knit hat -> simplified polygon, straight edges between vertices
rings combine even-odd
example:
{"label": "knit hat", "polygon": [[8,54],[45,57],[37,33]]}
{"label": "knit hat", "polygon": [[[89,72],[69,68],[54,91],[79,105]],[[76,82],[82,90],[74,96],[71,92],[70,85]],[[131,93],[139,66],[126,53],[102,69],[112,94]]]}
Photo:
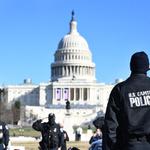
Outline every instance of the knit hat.
{"label": "knit hat", "polygon": [[149,69],[149,60],[148,56],[145,52],[141,51],[143,52],[137,52],[132,55],[130,63],[130,68],[132,73],[146,73]]}

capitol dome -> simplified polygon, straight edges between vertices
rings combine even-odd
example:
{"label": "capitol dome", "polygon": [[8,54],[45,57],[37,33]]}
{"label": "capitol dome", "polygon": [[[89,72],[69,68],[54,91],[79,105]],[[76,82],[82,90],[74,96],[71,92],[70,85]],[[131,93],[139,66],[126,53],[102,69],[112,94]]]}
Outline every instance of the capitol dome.
{"label": "capitol dome", "polygon": [[88,45],[86,41],[81,35],[72,33],[70,35],[70,33],[66,35],[65,35],[61,40],[58,45],[58,50],[65,49],[73,48],[75,47],[76,49],[89,50]]}
{"label": "capitol dome", "polygon": [[74,18],[74,12],[72,12],[72,18],[70,22],[70,29],[69,33],[62,38],[59,43],[54,55],[54,63],[51,64],[51,79],[53,80],[57,80],[61,78],[66,79],[70,78],[71,80],[72,76],[74,76],[79,79],[80,78],[85,79],[89,78],[93,80],[94,78],[95,80],[95,65],[92,61],[92,54],[89,48],[87,41],[81,36],[77,30],[77,23],[75,19]]}
{"label": "capitol dome", "polygon": [[89,49],[87,41],[81,36],[77,30],[77,23],[74,18],[74,12],[72,12],[72,18],[70,24],[70,32],[61,39],[58,45],[58,46],[57,50],[61,50],[68,49],[72,48],[72,49],[74,48],[78,50],[85,50],[89,51]]}
{"label": "capitol dome", "polygon": [[74,48],[84,50],[89,50],[88,44],[86,40],[77,32],[77,22],[73,20],[70,22],[70,32],[62,38],[58,45],[58,50],[65,49]]}

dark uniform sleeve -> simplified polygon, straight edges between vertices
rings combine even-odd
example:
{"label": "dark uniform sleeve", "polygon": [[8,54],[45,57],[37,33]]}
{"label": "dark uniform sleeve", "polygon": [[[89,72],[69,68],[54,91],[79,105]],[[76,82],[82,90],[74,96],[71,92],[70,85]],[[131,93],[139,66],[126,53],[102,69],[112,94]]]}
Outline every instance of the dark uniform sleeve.
{"label": "dark uniform sleeve", "polygon": [[92,136],[89,141],[89,143],[90,145],[93,141],[93,136]]}
{"label": "dark uniform sleeve", "polygon": [[109,100],[107,106],[105,117],[104,129],[103,134],[104,134],[103,137],[103,150],[118,150],[117,136],[117,132],[119,124],[119,120],[118,117],[119,119],[120,109],[120,94],[119,90],[120,91],[118,86],[115,86],[112,91],[110,95]]}
{"label": "dark uniform sleeve", "polygon": [[59,136],[59,142],[58,146],[61,147],[64,143],[64,135],[63,131],[60,130],[60,126],[58,127],[59,129],[59,134],[58,132]]}
{"label": "dark uniform sleeve", "polygon": [[66,131],[65,130],[66,137],[66,141],[69,141],[69,137]]}
{"label": "dark uniform sleeve", "polygon": [[4,125],[3,133],[4,135],[4,143],[7,148],[9,141],[9,130],[7,125],[5,123]]}
{"label": "dark uniform sleeve", "polygon": [[42,120],[37,120],[37,121],[33,123],[32,128],[36,130],[37,131],[42,131],[43,130],[43,126],[42,122],[41,124]]}

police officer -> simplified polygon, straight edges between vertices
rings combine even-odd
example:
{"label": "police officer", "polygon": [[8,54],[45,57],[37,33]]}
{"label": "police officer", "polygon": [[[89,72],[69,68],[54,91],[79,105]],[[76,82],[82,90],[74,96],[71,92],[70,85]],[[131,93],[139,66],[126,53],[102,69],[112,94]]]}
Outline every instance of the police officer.
{"label": "police officer", "polygon": [[64,128],[63,123],[58,124],[60,125],[61,131],[63,133],[64,141],[61,147],[61,150],[67,150],[67,141],[69,141],[69,137],[67,133],[63,128]]}
{"label": "police officer", "polygon": [[60,149],[62,144],[63,144],[64,139],[63,138],[63,134],[60,129],[60,127],[55,121],[55,115],[52,113],[51,112],[48,116],[48,122],[46,122],[42,123],[42,120],[38,120],[35,122],[34,122],[32,126],[33,128],[34,129],[41,132],[42,136],[42,141],[39,143],[40,147],[41,150],[56,150]]}
{"label": "police officer", "polygon": [[110,95],[105,116],[105,120],[103,138],[103,150],[150,150],[150,79],[147,75],[147,71],[149,70],[149,60],[147,54],[144,52],[138,52],[134,54],[133,54],[131,58],[130,65],[131,74],[129,78],[126,80],[116,85],[113,89]]}
{"label": "police officer", "polygon": [[0,150],[7,150],[8,142],[9,144],[9,131],[7,126],[4,122],[0,121]]}

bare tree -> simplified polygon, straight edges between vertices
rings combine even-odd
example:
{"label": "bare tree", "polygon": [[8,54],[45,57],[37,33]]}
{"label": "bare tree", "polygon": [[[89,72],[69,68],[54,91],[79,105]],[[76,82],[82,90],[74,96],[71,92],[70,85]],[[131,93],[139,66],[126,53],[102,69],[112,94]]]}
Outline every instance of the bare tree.
{"label": "bare tree", "polygon": [[12,106],[11,110],[13,115],[13,124],[17,124],[20,119],[20,111],[21,105],[20,101],[15,101],[15,102]]}
{"label": "bare tree", "polygon": [[0,89],[0,120],[3,120],[4,111],[5,109],[4,102],[2,101],[3,99],[2,98],[4,90],[2,89]]}

